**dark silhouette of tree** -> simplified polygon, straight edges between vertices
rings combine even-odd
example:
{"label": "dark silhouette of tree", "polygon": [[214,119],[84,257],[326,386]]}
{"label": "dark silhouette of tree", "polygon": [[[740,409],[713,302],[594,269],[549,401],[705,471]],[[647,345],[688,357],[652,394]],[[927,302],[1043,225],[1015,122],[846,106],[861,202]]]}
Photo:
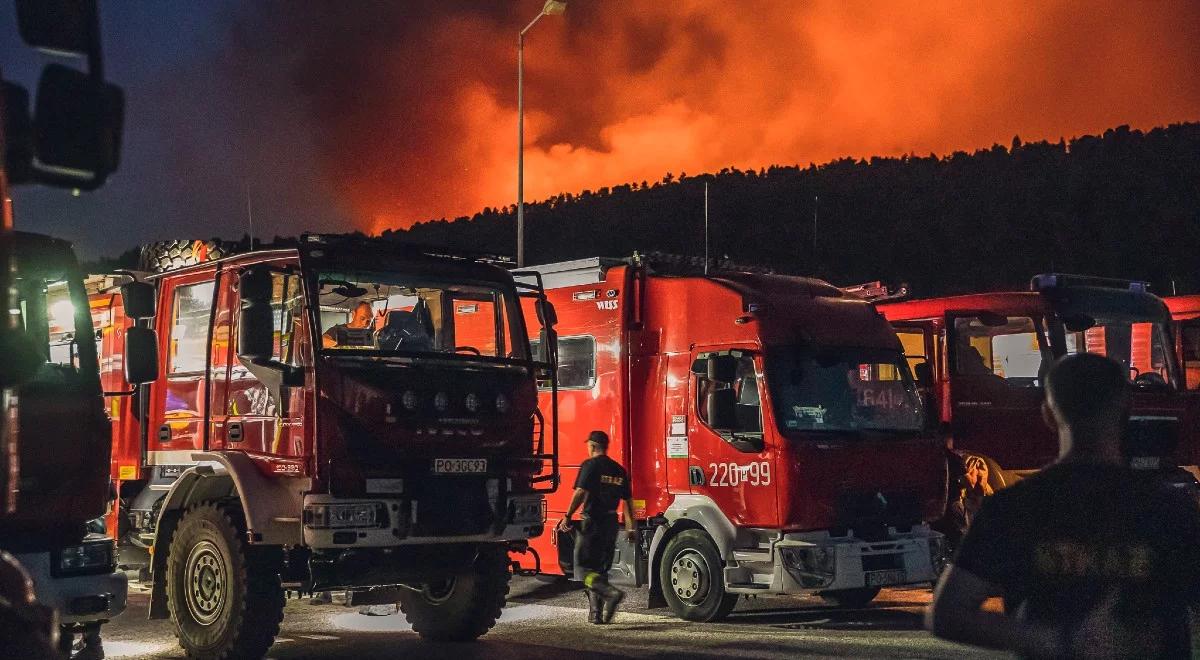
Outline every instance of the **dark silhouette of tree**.
{"label": "dark silhouette of tree", "polygon": [[[704,251],[704,184],[709,184],[710,252],[741,262],[848,284],[878,279],[908,282],[919,296],[1024,287],[1035,272],[1060,271],[1150,280],[1158,292],[1200,292],[1200,123],[1182,123],[1143,132],[1124,126],[1069,140],[1026,142],[1015,136],[1010,145],[945,155],[845,158],[818,165],[771,165],[756,171],[727,167],[715,174],[664,176],[661,181],[565,193],[526,206],[527,253],[532,264],[600,255],[625,257],[636,251],[702,256]],[[384,238],[477,252],[515,254],[515,207],[486,208],[472,216],[419,223],[409,229],[384,232]],[[817,196],[817,253],[813,254],[813,209]]]}

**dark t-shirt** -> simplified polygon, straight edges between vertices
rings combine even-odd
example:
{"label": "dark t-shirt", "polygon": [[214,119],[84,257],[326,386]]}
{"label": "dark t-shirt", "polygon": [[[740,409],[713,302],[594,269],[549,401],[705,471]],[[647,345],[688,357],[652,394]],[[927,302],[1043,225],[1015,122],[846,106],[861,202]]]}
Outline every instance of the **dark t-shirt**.
{"label": "dark t-shirt", "polygon": [[1187,608],[1200,594],[1200,515],[1194,502],[1163,485],[1161,481],[1113,465],[1066,463],[1052,466],[986,499],[962,542],[954,564],[1002,588],[1006,611],[1069,632],[1113,590],[1117,591],[1117,615],[1130,629],[1146,634],[1147,644],[1161,643],[1160,649],[1146,648],[1143,657],[1190,657]]}
{"label": "dark t-shirt", "polygon": [[600,455],[584,461],[577,476],[574,487],[584,489],[588,494],[583,510],[584,515],[591,517],[614,516],[621,500],[632,498],[628,474],[620,464],[605,455]]}

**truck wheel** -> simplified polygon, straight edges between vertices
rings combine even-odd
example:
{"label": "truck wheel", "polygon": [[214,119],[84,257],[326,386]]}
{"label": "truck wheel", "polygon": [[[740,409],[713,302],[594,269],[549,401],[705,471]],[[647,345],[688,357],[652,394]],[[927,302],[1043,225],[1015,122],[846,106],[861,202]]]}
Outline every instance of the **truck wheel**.
{"label": "truck wheel", "polygon": [[189,657],[217,660],[264,657],[278,632],[285,602],[280,580],[281,557],[278,549],[247,546],[242,518],[239,512],[206,502],[186,512],[171,539],[166,574],[166,592],[169,609],[179,642]]}
{"label": "truck wheel", "polygon": [[510,575],[507,553],[503,547],[489,546],[481,549],[474,563],[468,572],[441,581],[420,585],[420,590],[402,589],[400,595],[400,606],[412,628],[424,639],[435,641],[471,641],[483,635],[494,626],[505,604],[509,586]]}
{"label": "truck wheel", "polygon": [[862,587],[864,588],[844,589],[818,592],[818,594],[826,603],[845,608],[862,608],[869,604],[881,591],[881,587]]}
{"label": "truck wheel", "polygon": [[685,620],[703,622],[719,621],[727,617],[736,605],[738,595],[725,592],[723,578],[723,563],[714,544],[705,532],[690,528],[671,538],[664,550],[659,568],[659,577],[663,592],[668,604],[675,614]]}

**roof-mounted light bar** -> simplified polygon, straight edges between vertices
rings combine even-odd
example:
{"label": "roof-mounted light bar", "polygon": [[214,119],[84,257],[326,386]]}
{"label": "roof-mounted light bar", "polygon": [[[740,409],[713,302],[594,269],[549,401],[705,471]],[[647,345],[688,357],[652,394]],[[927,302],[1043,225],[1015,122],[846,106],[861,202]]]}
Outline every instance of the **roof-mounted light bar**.
{"label": "roof-mounted light bar", "polygon": [[1146,293],[1150,291],[1150,283],[1145,281],[1073,274],[1055,273],[1034,275],[1030,283],[1030,290],[1039,292],[1083,286],[1125,290],[1133,292]]}
{"label": "roof-mounted light bar", "polygon": [[839,288],[844,294],[870,302],[882,302],[895,301],[907,298],[910,292],[906,284],[902,284],[894,289],[880,281],[875,281],[854,285]]}

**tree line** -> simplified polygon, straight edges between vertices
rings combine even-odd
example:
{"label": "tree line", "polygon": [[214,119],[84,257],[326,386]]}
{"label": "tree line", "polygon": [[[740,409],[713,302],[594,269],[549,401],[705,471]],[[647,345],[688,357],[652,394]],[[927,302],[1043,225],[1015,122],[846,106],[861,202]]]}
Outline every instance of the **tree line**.
{"label": "tree line", "polygon": [[[774,165],[757,170],[729,169],[698,175],[668,173],[661,179],[561,194],[526,206],[527,262],[535,264],[594,256],[628,256],[637,251],[701,257],[705,252],[704,188],[709,186],[708,239],[710,256],[846,284],[875,280],[908,284],[917,296],[925,296],[1026,287],[1033,273],[1057,271],[1148,280],[1159,294],[1200,292],[1200,123],[1179,123],[1145,132],[1122,126],[1094,136],[1024,143],[1016,136],[1009,145],[947,155],[847,158],[808,167]],[[408,229],[384,231],[383,238],[460,250],[515,254],[515,206],[484,209],[474,215],[419,223]],[[112,261],[131,266],[135,249]]]}

